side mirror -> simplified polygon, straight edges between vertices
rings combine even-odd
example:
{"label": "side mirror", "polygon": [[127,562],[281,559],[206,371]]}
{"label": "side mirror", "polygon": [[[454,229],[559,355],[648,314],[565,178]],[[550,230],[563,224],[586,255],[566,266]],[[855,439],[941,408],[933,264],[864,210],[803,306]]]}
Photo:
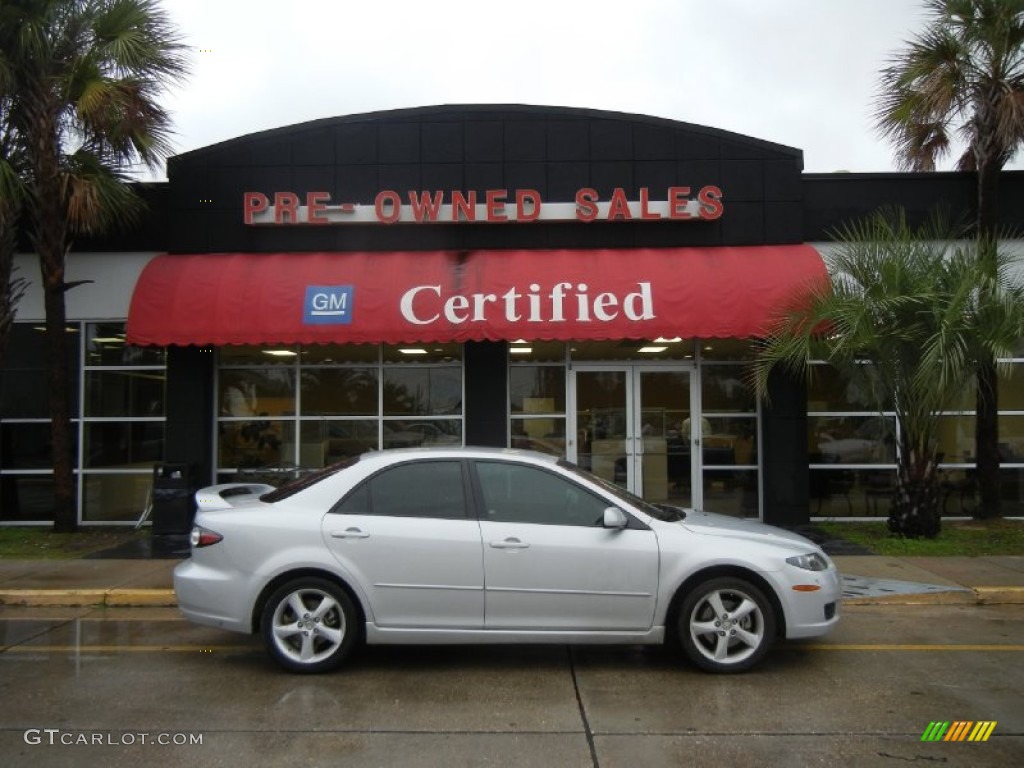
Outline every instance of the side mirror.
{"label": "side mirror", "polygon": [[602,525],[607,529],[621,530],[627,528],[629,521],[624,511],[616,507],[609,507],[604,510]]}

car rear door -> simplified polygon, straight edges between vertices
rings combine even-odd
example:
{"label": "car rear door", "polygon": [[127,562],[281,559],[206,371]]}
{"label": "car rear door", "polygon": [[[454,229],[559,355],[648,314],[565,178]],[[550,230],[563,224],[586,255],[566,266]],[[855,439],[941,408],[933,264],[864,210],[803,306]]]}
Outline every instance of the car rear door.
{"label": "car rear door", "polygon": [[478,520],[469,515],[467,471],[461,460],[416,460],[389,467],[369,478],[338,503],[323,519],[323,538],[341,565],[357,580],[370,601],[371,619],[380,627],[445,628],[482,628],[484,609],[482,546]]}
{"label": "car rear door", "polygon": [[613,530],[602,527],[603,512],[611,503],[568,477],[539,467],[507,461],[474,461],[483,547],[486,588],[485,625],[488,629],[557,630],[646,630],[652,625],[658,586],[659,556],[656,534],[638,521],[625,530]]}

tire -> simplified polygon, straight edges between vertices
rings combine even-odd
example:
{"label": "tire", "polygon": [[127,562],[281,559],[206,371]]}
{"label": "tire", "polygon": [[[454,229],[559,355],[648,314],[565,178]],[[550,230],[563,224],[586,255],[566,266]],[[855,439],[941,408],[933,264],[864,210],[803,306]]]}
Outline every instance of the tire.
{"label": "tire", "polygon": [[718,673],[736,673],[748,670],[757,664],[768,651],[776,633],[776,618],[773,606],[760,589],[744,579],[732,577],[718,577],[698,584],[683,600],[678,617],[678,633],[685,655],[698,667],[706,671]]}
{"label": "tire", "polygon": [[261,630],[268,653],[276,662],[289,671],[300,673],[317,673],[331,670],[339,666],[356,644],[359,636],[358,613],[349,595],[336,584],[327,579],[308,577],[294,580],[283,585],[272,593],[263,610],[261,618]]}

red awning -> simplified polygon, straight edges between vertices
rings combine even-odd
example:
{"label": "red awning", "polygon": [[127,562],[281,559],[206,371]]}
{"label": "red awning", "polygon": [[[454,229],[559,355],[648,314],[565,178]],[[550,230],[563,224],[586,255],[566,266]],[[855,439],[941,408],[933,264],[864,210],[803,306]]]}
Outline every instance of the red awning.
{"label": "red awning", "polygon": [[580,340],[637,339],[662,337],[745,338],[762,334],[781,311],[813,285],[828,279],[820,254],[807,245],[653,249],[283,253],[241,253],[156,256],[143,271],[132,298],[127,327],[128,343],[139,345],[182,345],[459,342],[474,340]]}

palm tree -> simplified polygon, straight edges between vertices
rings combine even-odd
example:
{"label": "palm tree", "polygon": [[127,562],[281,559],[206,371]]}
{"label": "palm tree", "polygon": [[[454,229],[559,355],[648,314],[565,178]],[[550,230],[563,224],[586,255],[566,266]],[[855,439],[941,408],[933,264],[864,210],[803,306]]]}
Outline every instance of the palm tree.
{"label": "palm tree", "polygon": [[23,223],[40,263],[46,318],[55,498],[55,530],[74,530],[76,526],[67,355],[65,292],[74,286],[65,280],[65,261],[75,236],[100,231],[121,219],[134,196],[122,175],[131,165],[141,162],[153,167],[168,153],[169,117],[157,101],[164,88],[185,75],[184,46],[179,42],[163,12],[150,0],[5,0],[0,7],[0,60],[15,142],[25,161],[20,173],[24,191]]}
{"label": "palm tree", "polygon": [[[1024,0],[926,0],[930,21],[924,32],[909,43],[881,73],[876,119],[879,131],[895,144],[897,161],[907,170],[934,171],[937,161],[949,152],[958,133],[968,150],[959,158],[958,169],[977,173],[976,233],[979,240],[978,257],[988,265],[990,276],[995,276],[999,173],[1024,141]],[[979,360],[977,384],[976,455],[981,501],[980,516],[1000,515],[997,380],[994,360]]]}
{"label": "palm tree", "polygon": [[894,533],[910,537],[935,537],[939,531],[937,428],[941,414],[955,405],[972,382],[978,359],[1008,357],[1024,331],[1024,291],[1007,275],[1007,260],[998,253],[996,277],[977,258],[972,242],[951,247],[936,222],[915,230],[908,226],[902,214],[879,213],[862,223],[851,225],[841,233],[835,254],[830,256],[830,284],[813,288],[805,304],[786,315],[764,341],[753,369],[754,385],[759,394],[766,394],[769,374],[779,365],[789,372],[808,373],[810,359],[825,360],[868,394],[879,412],[894,408],[898,423],[897,480],[888,525]]}
{"label": "palm tree", "polygon": [[3,362],[7,339],[14,319],[16,304],[24,292],[25,280],[13,277],[13,260],[17,245],[17,223],[21,212],[22,186],[16,170],[18,153],[15,147],[15,133],[11,124],[11,105],[8,96],[9,70],[0,56],[0,368]]}

